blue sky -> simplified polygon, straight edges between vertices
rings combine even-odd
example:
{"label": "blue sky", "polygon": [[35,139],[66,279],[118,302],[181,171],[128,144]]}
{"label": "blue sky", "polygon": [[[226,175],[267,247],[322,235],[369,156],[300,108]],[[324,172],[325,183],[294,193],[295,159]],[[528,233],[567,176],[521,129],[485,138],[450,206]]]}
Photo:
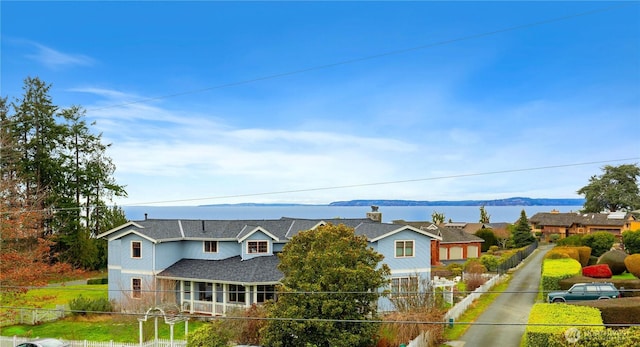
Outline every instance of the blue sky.
{"label": "blue sky", "polygon": [[576,191],[605,166],[640,162],[640,3],[598,2],[21,2],[1,1],[1,96],[20,97],[24,78],[37,76],[52,85],[53,102],[62,107],[80,104],[110,147],[108,154],[116,164],[116,180],[127,187],[129,198],[116,200],[119,205],[146,204],[187,205],[250,202],[324,203],[354,199],[401,199],[432,200],[495,199],[515,196],[577,198]]}

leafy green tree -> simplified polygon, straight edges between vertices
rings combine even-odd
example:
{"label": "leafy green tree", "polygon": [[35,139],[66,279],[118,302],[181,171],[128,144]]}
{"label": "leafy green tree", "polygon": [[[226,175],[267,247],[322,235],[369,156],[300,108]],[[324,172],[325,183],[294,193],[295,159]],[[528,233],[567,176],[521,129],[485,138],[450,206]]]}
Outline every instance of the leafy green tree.
{"label": "leafy green tree", "polygon": [[515,224],[512,236],[514,245],[517,248],[523,247],[528,245],[532,243],[536,240],[528,221],[525,210],[523,209],[520,216],[519,220]]}
{"label": "leafy green tree", "polygon": [[491,246],[496,246],[498,245],[498,241],[496,236],[492,229],[486,228],[478,230],[475,234],[475,235],[483,239],[484,241],[481,248],[483,253],[484,252],[488,251]]}
{"label": "leafy green tree", "polygon": [[596,257],[600,256],[611,249],[615,241],[615,236],[609,232],[604,231],[600,232],[596,232],[585,235],[582,238],[583,245],[590,247],[592,251],[591,255]]}
{"label": "leafy green tree", "polygon": [[439,225],[444,223],[445,219],[445,215],[446,214],[435,211],[434,210],[431,216],[432,217],[432,221],[435,225]]}
{"label": "leafy green tree", "polygon": [[376,303],[380,295],[379,289],[389,283],[387,279],[390,271],[386,264],[380,264],[384,257],[370,247],[365,236],[355,234],[353,229],[342,225],[330,225],[300,232],[287,243],[279,255],[281,261],[278,267],[283,273],[284,277],[279,288],[278,299],[271,308],[269,316],[278,319],[270,320],[265,328],[263,344],[270,347],[304,347],[308,344],[323,347],[359,346],[364,347],[373,345],[375,334],[377,330],[376,317]]}
{"label": "leafy green tree", "polygon": [[626,210],[630,211],[640,208],[640,189],[638,185],[638,179],[640,176],[640,167],[632,164],[624,164],[619,166],[614,166],[606,165],[603,169],[604,173],[599,176],[592,176],[589,180],[589,184],[581,188],[577,193],[585,196],[584,212],[591,212],[596,213],[604,211],[614,212],[620,210]]}
{"label": "leafy green tree", "polygon": [[480,217],[479,222],[482,223],[486,224],[490,223],[490,216],[487,212],[484,205],[480,206]]}
{"label": "leafy green tree", "polygon": [[635,254],[640,253],[640,230],[633,231],[627,231],[623,232],[622,237],[623,242],[625,250],[628,254]]}

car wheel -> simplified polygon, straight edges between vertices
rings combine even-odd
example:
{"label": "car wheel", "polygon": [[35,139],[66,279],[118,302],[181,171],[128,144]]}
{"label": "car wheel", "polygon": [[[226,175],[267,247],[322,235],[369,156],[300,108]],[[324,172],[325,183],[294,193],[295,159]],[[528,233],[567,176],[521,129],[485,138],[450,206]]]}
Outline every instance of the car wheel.
{"label": "car wheel", "polygon": [[560,303],[565,301],[561,298],[555,298],[551,301],[554,303]]}
{"label": "car wheel", "polygon": [[602,300],[611,299],[608,297],[602,297],[598,298],[598,300]]}

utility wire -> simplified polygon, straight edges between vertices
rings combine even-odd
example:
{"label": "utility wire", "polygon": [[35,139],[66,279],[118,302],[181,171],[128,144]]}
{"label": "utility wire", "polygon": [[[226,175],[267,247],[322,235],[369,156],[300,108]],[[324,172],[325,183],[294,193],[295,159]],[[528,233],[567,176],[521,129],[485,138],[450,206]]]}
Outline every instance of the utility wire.
{"label": "utility wire", "polygon": [[331,190],[376,186],[428,181],[457,178],[492,175],[521,172],[554,169],[607,163],[625,161],[635,161],[640,160],[640,157],[632,157],[630,158],[614,159],[608,160],[554,165],[525,168],[473,173],[459,174],[453,175],[411,179],[403,180],[375,182],[347,185],[322,187],[277,191],[253,193],[230,195],[182,199],[133,203],[126,204],[121,206],[151,205],[155,204],[168,203],[197,201],[204,200],[214,200],[243,197],[250,197],[281,194]]}
{"label": "utility wire", "polygon": [[[501,174],[554,169],[572,167],[619,162],[640,161],[640,157],[631,157],[625,158],[576,163],[553,165],[525,168],[473,173],[469,173],[452,175],[392,181],[375,182],[347,185],[310,188],[291,190],[252,193],[231,195],[191,198],[171,200],[151,201],[120,205],[121,207],[130,206],[135,206],[182,202],[189,202],[207,200],[216,200],[243,197],[249,197],[295,193],[329,190],[333,190],[353,188],[407,183],[429,181],[457,178],[461,178]],[[83,207],[62,208],[1,212],[4,215],[40,212],[71,211],[87,209],[84,205]],[[94,208],[97,206],[90,206],[87,208]],[[104,207],[114,207],[115,205],[110,206],[108,205]]]}
{"label": "utility wire", "polygon": [[452,39],[439,41],[432,43],[413,47],[390,51],[363,57],[296,70],[258,77],[250,79],[222,84],[200,89],[153,97],[145,98],[129,102],[88,109],[87,111],[94,111],[125,106],[146,102],[176,97],[232,87],[262,81],[300,74],[313,71],[322,70],[384,57],[403,54],[458,42],[470,40],[518,30],[542,25],[609,11],[632,5],[635,2],[630,2],[584,12],[524,24],[460,37]]}

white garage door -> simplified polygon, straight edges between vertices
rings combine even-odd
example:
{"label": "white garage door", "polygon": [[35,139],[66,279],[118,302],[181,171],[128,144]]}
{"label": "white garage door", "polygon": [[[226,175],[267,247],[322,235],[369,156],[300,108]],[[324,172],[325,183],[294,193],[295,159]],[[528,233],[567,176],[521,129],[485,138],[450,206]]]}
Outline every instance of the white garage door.
{"label": "white garage door", "polygon": [[467,257],[470,258],[475,258],[479,257],[479,247],[474,245],[469,245],[467,249]]}
{"label": "white garage door", "polygon": [[439,260],[447,260],[447,248],[445,247],[440,247],[439,250]]}
{"label": "white garage door", "polygon": [[463,258],[463,251],[462,247],[452,247],[449,249],[450,255],[449,259],[452,260],[464,259]]}

